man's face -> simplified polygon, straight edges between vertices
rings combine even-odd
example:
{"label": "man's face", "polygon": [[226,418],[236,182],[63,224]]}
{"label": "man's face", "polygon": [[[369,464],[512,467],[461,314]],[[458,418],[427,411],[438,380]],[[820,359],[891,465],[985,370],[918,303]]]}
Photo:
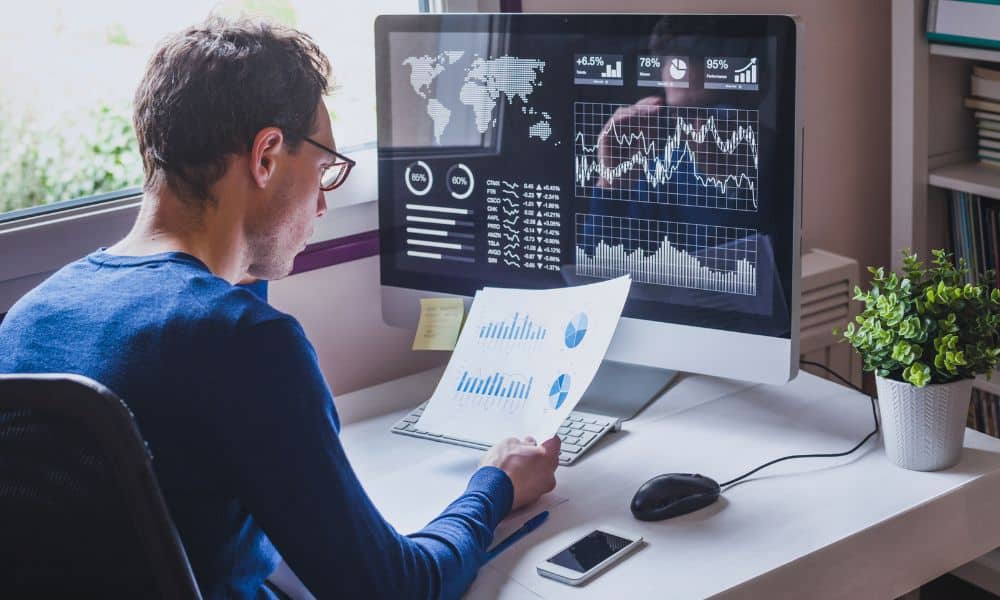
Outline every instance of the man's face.
{"label": "man's face", "polygon": [[[250,255],[249,275],[267,280],[280,279],[291,272],[295,256],[304,249],[313,232],[314,220],[326,212],[325,194],[320,189],[320,179],[324,168],[336,160],[333,154],[303,141],[294,152],[282,151],[274,179],[268,187],[274,190],[266,194],[263,202],[248,219],[247,238]],[[316,111],[315,126],[309,137],[330,148],[335,148],[329,116],[325,104],[321,100]]]}

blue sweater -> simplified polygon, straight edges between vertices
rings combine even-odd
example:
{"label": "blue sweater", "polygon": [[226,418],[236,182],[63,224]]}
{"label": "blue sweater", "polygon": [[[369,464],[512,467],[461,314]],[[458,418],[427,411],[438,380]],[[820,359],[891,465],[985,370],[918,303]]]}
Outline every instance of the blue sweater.
{"label": "blue sweater", "polygon": [[[379,515],[353,472],[338,438],[339,422],[330,391],[317,363],[317,356],[296,319],[273,308],[254,293],[215,276],[196,257],[176,252],[128,258],[99,251],[68,265],[22,298],[0,324],[0,372],[68,372],[86,375],[108,386],[129,405],[151,450],[158,479],[204,595],[208,598],[269,598],[262,583],[283,558],[318,598],[452,598],[463,594],[483,562],[496,525],[510,510],[514,491],[510,479],[499,469],[485,466],[473,475],[465,492],[424,529],[409,536],[401,535]],[[330,314],[335,319],[340,309],[331,305]]]}

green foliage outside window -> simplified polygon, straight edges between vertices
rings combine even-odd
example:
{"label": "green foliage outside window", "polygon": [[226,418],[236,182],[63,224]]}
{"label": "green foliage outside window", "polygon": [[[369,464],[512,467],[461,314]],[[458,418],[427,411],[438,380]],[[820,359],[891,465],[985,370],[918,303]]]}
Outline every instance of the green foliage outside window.
{"label": "green foliage outside window", "polygon": [[0,114],[0,213],[137,186],[142,183],[142,165],[128,107],[105,106],[86,112],[81,127],[70,124],[56,131],[41,131],[30,121],[18,121]]}

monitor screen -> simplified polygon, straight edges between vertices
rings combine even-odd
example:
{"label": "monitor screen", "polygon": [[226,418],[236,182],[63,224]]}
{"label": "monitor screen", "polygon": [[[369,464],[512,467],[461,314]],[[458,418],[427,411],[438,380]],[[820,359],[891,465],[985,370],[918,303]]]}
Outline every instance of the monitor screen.
{"label": "monitor screen", "polygon": [[465,295],[485,286],[540,288],[589,283],[629,273],[633,282],[624,317],[787,338],[791,336],[793,253],[799,224],[795,220],[795,24],[791,18],[741,15],[480,15],[380,16],[376,23],[381,278],[383,285]]}

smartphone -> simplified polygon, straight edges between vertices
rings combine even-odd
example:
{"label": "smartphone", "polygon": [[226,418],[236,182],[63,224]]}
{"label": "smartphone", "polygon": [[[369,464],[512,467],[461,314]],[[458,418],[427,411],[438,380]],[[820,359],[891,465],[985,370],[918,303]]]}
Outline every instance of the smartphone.
{"label": "smartphone", "polygon": [[626,556],[642,544],[642,537],[624,532],[615,528],[602,527],[589,533],[539,564],[536,568],[540,575],[571,585],[582,585]]}

